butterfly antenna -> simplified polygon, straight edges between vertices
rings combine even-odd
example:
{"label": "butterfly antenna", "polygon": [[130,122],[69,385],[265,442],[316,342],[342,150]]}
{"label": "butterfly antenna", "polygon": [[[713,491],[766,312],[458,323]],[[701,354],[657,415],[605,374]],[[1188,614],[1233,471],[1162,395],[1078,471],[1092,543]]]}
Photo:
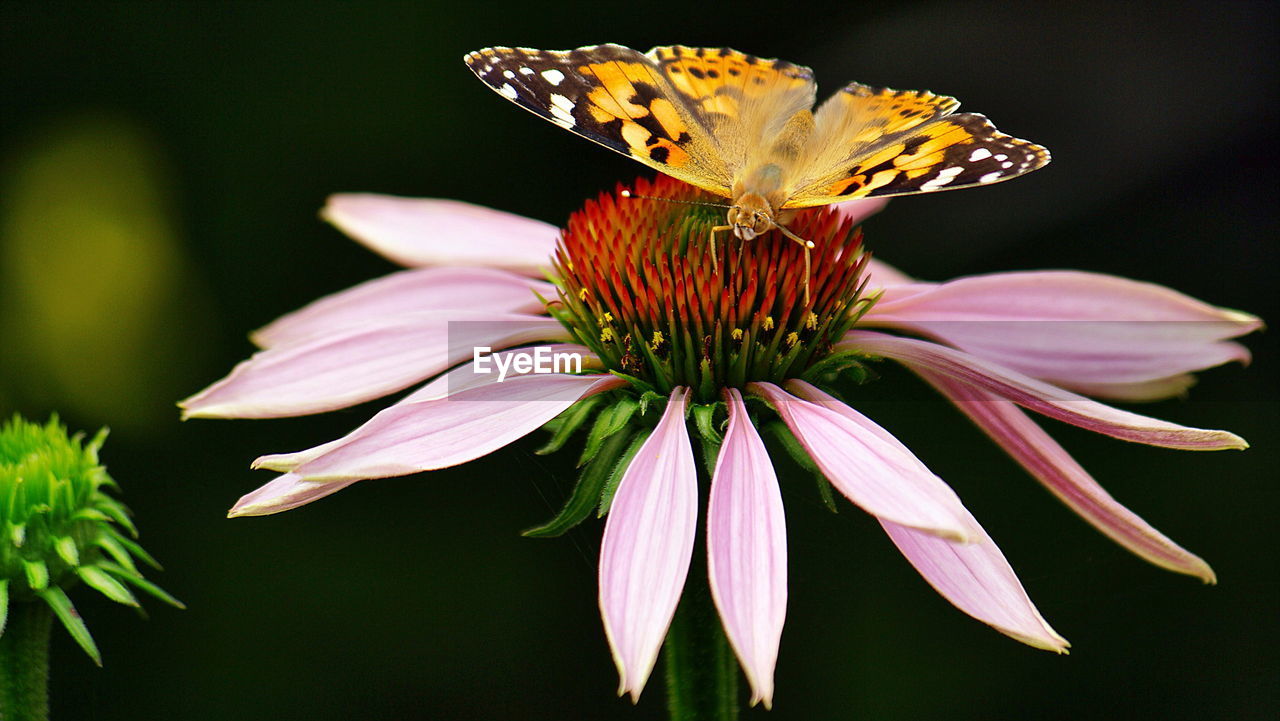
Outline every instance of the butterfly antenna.
{"label": "butterfly antenna", "polygon": [[716,203],[697,201],[691,201],[636,194],[624,188],[620,193],[622,197],[630,199],[634,198],[649,199],[672,203],[703,206],[726,208],[731,208],[732,206],[728,204]]}
{"label": "butterfly antenna", "polygon": [[718,274],[718,255],[716,249],[716,239],[715,234],[718,232],[729,231],[733,229],[732,224],[712,227],[709,234],[710,244],[710,251],[713,264],[713,272]]}
{"label": "butterfly antenna", "polygon": [[816,246],[813,242],[802,238],[783,226],[777,225],[778,230],[782,232],[785,236],[801,245],[804,250],[805,278],[804,291],[804,302],[807,307],[810,302],[811,253],[811,250]]}

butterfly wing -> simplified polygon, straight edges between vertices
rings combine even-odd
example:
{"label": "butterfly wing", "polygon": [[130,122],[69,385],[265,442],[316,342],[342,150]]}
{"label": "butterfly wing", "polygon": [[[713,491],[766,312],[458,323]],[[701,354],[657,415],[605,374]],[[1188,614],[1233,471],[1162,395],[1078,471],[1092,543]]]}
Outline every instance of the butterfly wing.
{"label": "butterfly wing", "polygon": [[1051,159],[1047,148],[999,132],[984,116],[970,113],[953,114],[959,103],[953,98],[920,91],[900,91],[852,83],[821,106],[815,115],[815,130],[808,146],[809,152],[802,164],[806,170],[784,207],[797,208],[823,205],[855,198],[901,195],[994,183],[1043,167]]}
{"label": "butterfly wing", "polygon": [[729,196],[733,175],[723,160],[709,119],[672,82],[655,59],[623,46],[607,44],[566,51],[546,51],[518,48],[492,47],[468,54],[464,59],[469,68],[492,89],[522,107],[566,129],[681,180],[723,196]]}
{"label": "butterfly wing", "polygon": [[811,110],[814,102],[815,88],[811,69],[776,59],[760,58],[728,48],[697,48],[678,46],[653,47],[647,54],[658,66],[670,84],[711,131],[718,153],[734,181],[771,146],[789,120],[798,112]]}

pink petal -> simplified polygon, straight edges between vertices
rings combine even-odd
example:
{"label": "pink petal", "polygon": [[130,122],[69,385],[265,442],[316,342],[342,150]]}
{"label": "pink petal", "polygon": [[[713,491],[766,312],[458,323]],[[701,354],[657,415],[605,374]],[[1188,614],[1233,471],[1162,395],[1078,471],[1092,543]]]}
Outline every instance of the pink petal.
{"label": "pink petal", "polygon": [[765,708],[771,707],[774,684],[773,678],[787,602],[787,566],[785,517],[778,482],[764,444],[751,422],[739,391],[728,388],[725,393],[730,423],[718,457],[711,486],[707,526],[708,559],[711,592],[728,637],[752,687],[751,705],[763,701]]}
{"label": "pink petal", "polygon": [[925,372],[921,376],[938,389],[1057,497],[1099,530],[1132,552],[1163,568],[1199,577],[1207,583],[1215,583],[1215,574],[1204,561],[1176,544],[1112,498],[1059,444],[1013,403],[939,375]]}
{"label": "pink petal", "polygon": [[619,695],[629,692],[636,702],[648,679],[678,603],[686,578],[695,539],[698,495],[695,461],[684,419],[688,393],[685,388],[676,388],[659,423],[628,466],[613,497],[603,536],[599,568],[599,601],[605,630],[620,676]]}
{"label": "pink petal", "polygon": [[959,609],[982,622],[1015,639],[1038,648],[1064,653],[1070,644],[1047,624],[1037,610],[998,547],[970,517],[980,536],[977,543],[961,545],[909,528],[881,520],[882,525],[890,538],[908,560],[934,589]]}
{"label": "pink petal", "polygon": [[[465,363],[440,376],[416,391],[406,396],[395,404],[399,405],[441,399],[468,389],[504,382],[502,375],[495,373],[477,373],[472,363]],[[299,452],[265,455],[256,459],[251,466],[256,469],[263,468],[285,472],[291,470],[347,443],[361,430],[357,429],[346,437]],[[595,355],[587,348],[571,344],[553,344],[534,348],[524,347],[497,352],[493,356],[513,356],[532,353],[541,348],[550,353],[578,354],[582,359],[583,370],[599,370],[601,365]],[[523,375],[512,368],[505,378],[513,378]]]}
{"label": "pink petal", "polygon": [[326,336],[263,350],[237,366],[227,377],[179,404],[184,410],[184,417],[229,417],[258,418],[302,415],[336,409],[380,397],[432,376],[472,356],[476,346],[500,348],[520,343],[566,339],[569,333],[554,319],[536,316],[451,311],[446,314],[420,314],[375,325],[344,328]]}
{"label": "pink petal", "polygon": [[831,206],[842,218],[850,220],[854,225],[859,224],[869,217],[881,211],[888,204],[889,198],[868,198],[842,202]]}
{"label": "pink petal", "polygon": [[1200,370],[1234,360],[1248,361],[1248,352],[1238,344],[1219,342],[1254,331],[1262,324],[1256,317],[1211,306],[1161,286],[1101,274],[1067,271],[992,274],[958,279],[947,283],[891,287],[860,322],[865,326],[889,327],[926,335],[1023,373],[1072,388],[1089,384],[1139,384]]}
{"label": "pink petal", "polygon": [[338,443],[326,444],[326,452],[294,468],[294,474],[309,481],[338,481],[399,476],[458,465],[491,453],[537,429],[582,398],[623,385],[627,382],[612,375],[537,374],[511,378],[501,383],[468,389],[441,399],[390,406]]}
{"label": "pink petal", "polygon": [[341,482],[325,483],[310,482],[291,474],[283,474],[252,492],[241,497],[228,513],[228,517],[257,516],[269,515],[293,509],[319,499],[343,489],[355,482],[355,479]]}
{"label": "pink petal", "polygon": [[[957,499],[958,512],[974,543],[962,544],[880,518],[881,523],[899,549],[937,591],[966,613],[1025,643],[1050,650],[1063,651],[1069,645],[1044,622],[996,545]],[[789,381],[789,389],[851,421],[902,454],[910,456],[910,451],[888,432],[843,403],[802,381]]]}
{"label": "pink petal", "polygon": [[[287,473],[346,444],[360,428],[348,435],[302,451],[287,453],[269,454],[258,457],[251,464],[251,469],[267,469]],[[326,480],[320,483],[328,483]]]}
{"label": "pink petal", "polygon": [[855,350],[896,360],[916,371],[932,372],[972,387],[981,389],[1040,413],[1077,426],[1125,440],[1158,446],[1191,450],[1243,449],[1249,446],[1243,439],[1229,432],[1191,428],[1117,409],[1091,400],[966,353],[926,341],[890,336],[875,331],[850,331],[835,347],[840,350]]}
{"label": "pink petal", "polygon": [[502,268],[536,276],[547,266],[560,230],[549,224],[481,206],[452,200],[409,198],[372,194],[337,194],[329,198],[321,215],[345,233],[395,262],[412,267],[432,265],[479,266]]}
{"label": "pink petal", "polygon": [[752,383],[746,389],[768,400],[831,483],[854,503],[875,516],[962,542],[974,537],[975,527],[970,526],[967,513],[953,491],[901,445],[885,441],[888,433],[846,406],[840,412],[831,406],[839,402],[806,383],[793,380],[787,388],[816,402],[798,398],[769,383]]}
{"label": "pink petal", "polygon": [[389,319],[426,311],[461,310],[481,312],[541,314],[544,306],[535,294],[555,298],[555,286],[506,271],[486,268],[422,268],[397,272],[320,299],[295,312],[285,315],[253,334],[253,341],[262,348],[329,333],[348,326],[383,322]]}

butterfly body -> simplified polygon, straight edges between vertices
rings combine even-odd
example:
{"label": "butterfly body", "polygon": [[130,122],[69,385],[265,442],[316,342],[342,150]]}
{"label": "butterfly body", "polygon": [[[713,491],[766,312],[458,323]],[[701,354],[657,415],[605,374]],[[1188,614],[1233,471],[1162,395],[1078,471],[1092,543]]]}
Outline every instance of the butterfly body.
{"label": "butterfly body", "polygon": [[562,51],[493,47],[468,54],[463,60],[482,81],[510,100],[560,126],[672,176],[728,199],[727,225],[719,227],[746,241],[774,228],[805,244],[784,227],[796,210],[860,198],[903,195],[994,183],[1040,168],[1050,160],[1046,148],[1000,133],[982,115],[956,112],[956,99],[923,91],[902,91],[850,83],[815,109],[816,88],[810,69],[784,61],[760,58],[727,48],[655,47],[647,53],[609,44]]}

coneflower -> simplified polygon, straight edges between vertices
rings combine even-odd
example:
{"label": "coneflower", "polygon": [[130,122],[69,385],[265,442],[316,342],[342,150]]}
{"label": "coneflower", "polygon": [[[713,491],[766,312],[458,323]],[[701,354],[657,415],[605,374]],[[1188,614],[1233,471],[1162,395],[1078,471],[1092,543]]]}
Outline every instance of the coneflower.
{"label": "coneflower", "polygon": [[[752,701],[769,705],[787,597],[785,517],[775,471],[757,428],[769,425],[785,450],[877,520],[923,578],[962,611],[1027,644],[1063,653],[1068,645],[1039,615],[1004,557],[952,490],[888,432],[857,411],[856,389],[885,358],[901,363],[935,386],[1065,503],[1113,539],[1153,563],[1212,582],[1211,569],[1113,500],[1023,409],[1126,440],[1193,451],[1247,447],[1229,432],[1188,428],[1114,408],[1086,398],[1151,399],[1185,391],[1192,372],[1249,356],[1230,339],[1260,327],[1253,316],[1213,307],[1158,286],[1082,272],[1005,273],[935,284],[915,281],[865,254],[858,222],[884,205],[878,200],[800,212],[789,227],[814,243],[812,271],[805,274],[802,248],[773,231],[751,242],[719,242],[714,260],[706,241],[720,211],[680,202],[705,200],[700,191],[663,177],[634,185],[636,198],[605,192],[572,216],[564,229],[459,202],[366,195],[334,196],[324,212],[331,223],[410,269],[313,303],[254,334],[262,350],[217,383],[182,403],[187,417],[279,417],[334,410],[427,382],[343,438],[301,452],[263,456],[255,464],[284,474],[239,500],[230,515],[263,515],[296,508],[361,480],[443,468],[478,458],[544,426],[553,433],[545,450],[561,449],[579,428],[585,431],[580,480],[558,516],[529,535],[556,535],[596,513],[607,514],[600,558],[600,607],[621,680],[619,692],[640,696],[686,586],[705,497],[706,578],[725,633],[752,687]],[[580,358],[581,371],[514,362],[541,350]],[[481,357],[515,370],[500,376],[476,368]]]}

